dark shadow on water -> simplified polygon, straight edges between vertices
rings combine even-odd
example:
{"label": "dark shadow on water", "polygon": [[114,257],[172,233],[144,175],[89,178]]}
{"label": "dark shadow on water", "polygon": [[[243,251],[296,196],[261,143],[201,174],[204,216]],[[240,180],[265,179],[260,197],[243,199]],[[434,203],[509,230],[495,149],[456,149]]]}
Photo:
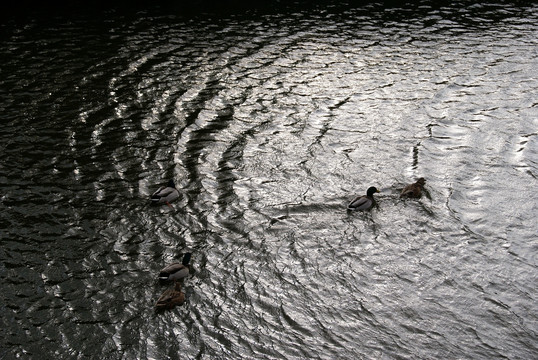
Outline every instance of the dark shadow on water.
{"label": "dark shadow on water", "polygon": [[[287,1],[279,0],[257,1],[238,0],[164,1],[135,0],[99,1],[58,1],[36,2],[28,0],[13,2],[1,2],[0,7],[0,19],[21,20],[32,18],[50,21],[61,18],[99,18],[105,14],[137,17],[141,15],[191,17],[218,18],[233,16],[252,18],[260,15],[304,12],[322,12],[327,15],[337,15],[351,9],[361,9],[365,14],[380,17],[385,22],[396,22],[425,17],[424,26],[435,26],[440,19],[448,19],[471,27],[492,24],[516,15],[517,9],[532,7],[533,1],[507,1],[499,3],[459,1],[447,3],[443,1],[420,1],[414,2],[399,0],[374,1],[360,0],[339,1],[335,0],[305,0]],[[514,7],[514,12],[505,10]],[[430,17],[434,12],[436,17]]]}

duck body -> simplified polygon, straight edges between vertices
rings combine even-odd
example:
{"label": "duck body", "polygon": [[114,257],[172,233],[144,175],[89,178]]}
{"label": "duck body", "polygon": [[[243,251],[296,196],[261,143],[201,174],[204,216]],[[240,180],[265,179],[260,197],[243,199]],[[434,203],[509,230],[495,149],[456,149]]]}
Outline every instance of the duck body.
{"label": "duck body", "polygon": [[375,203],[373,196],[374,192],[375,193],[380,191],[375,187],[369,187],[366,195],[359,196],[355,198],[348,204],[347,209],[351,211],[360,210],[367,210],[371,208]]}
{"label": "duck body", "polygon": [[164,291],[157,301],[155,305],[156,310],[167,310],[171,309],[176,306],[184,304],[185,298],[185,294],[181,290],[181,286],[179,282],[175,282],[174,286]]}
{"label": "duck body", "polygon": [[151,199],[151,203],[155,205],[166,204],[170,206],[170,202],[171,202],[179,198],[179,192],[176,188],[173,180],[170,180],[166,186],[161,186],[157,191],[152,194]]}
{"label": "duck body", "polygon": [[419,198],[421,197],[424,186],[426,180],[425,179],[421,177],[415,183],[407,185],[404,188],[401,192],[400,197],[403,198]]}
{"label": "duck body", "polygon": [[159,280],[164,281],[170,281],[168,280],[177,281],[183,279],[189,275],[190,268],[189,264],[191,256],[191,253],[186,253],[183,258],[182,263],[173,263],[167,266],[160,271],[159,276]]}

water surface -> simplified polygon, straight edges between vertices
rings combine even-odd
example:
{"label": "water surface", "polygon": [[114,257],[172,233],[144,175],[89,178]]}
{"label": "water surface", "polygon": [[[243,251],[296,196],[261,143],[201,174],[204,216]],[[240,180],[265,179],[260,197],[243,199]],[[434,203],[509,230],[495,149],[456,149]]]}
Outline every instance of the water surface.
{"label": "water surface", "polygon": [[[183,16],[179,9],[109,10],[97,17],[94,13],[45,17],[34,14],[2,24],[0,79],[2,126],[0,130],[1,317],[0,358],[227,359],[531,359],[537,357],[537,169],[538,7],[512,4],[392,7],[370,3],[359,7],[321,3],[303,9],[299,6]],[[191,250],[194,270],[183,286],[188,300],[182,307],[156,315],[153,304],[166,288],[155,280],[159,269],[180,257]],[[149,207],[148,196],[169,179],[175,179],[182,197],[170,207]],[[381,188],[376,207],[367,213],[348,213],[347,202],[371,186]],[[418,200],[400,201],[398,191],[421,176],[425,176],[427,194]]]}

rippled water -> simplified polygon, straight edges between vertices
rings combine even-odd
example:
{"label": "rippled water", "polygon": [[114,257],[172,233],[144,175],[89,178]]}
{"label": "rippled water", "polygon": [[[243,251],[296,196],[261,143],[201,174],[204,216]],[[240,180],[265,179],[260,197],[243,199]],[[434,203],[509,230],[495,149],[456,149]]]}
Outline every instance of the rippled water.
{"label": "rippled water", "polygon": [[[538,6],[462,4],[450,6],[385,7],[373,3],[359,7],[319,3],[314,6],[254,10],[209,16],[191,14],[187,18],[169,9],[53,17],[32,16],[4,23],[0,54],[0,130],[1,248],[0,358],[221,359],[530,359],[538,357],[537,278],[538,47]],[[158,315],[152,306],[166,287],[155,281],[159,269],[180,257],[191,250],[194,270],[184,285],[186,304]],[[148,207],[149,194],[173,177],[182,196],[172,207]],[[350,213],[345,210],[348,201],[371,185],[381,189],[375,209],[367,213]],[[397,191],[420,176],[426,177],[427,196],[415,201],[400,201]]]}

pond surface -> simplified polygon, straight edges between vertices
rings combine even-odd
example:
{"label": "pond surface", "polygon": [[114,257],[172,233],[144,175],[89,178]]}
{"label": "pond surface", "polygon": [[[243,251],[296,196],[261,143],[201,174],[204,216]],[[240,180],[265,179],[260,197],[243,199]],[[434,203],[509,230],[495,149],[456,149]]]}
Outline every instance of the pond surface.
{"label": "pond surface", "polygon": [[[538,6],[469,3],[447,6],[388,7],[373,3],[357,6],[320,2],[308,7],[293,6],[183,16],[178,8],[93,12],[45,17],[35,14],[3,23],[0,51],[0,131],[1,319],[0,358],[135,359],[530,359],[538,357],[537,277],[538,65]],[[154,303],[167,286],[157,282],[158,271],[181,256],[192,251],[192,274],[183,282],[186,304],[163,313],[154,313]],[[150,193],[173,178],[182,196],[170,206],[149,207]],[[375,207],[369,212],[346,212],[347,203],[372,185],[380,189]],[[419,200],[400,200],[398,191],[421,176],[426,179],[425,195]]]}

